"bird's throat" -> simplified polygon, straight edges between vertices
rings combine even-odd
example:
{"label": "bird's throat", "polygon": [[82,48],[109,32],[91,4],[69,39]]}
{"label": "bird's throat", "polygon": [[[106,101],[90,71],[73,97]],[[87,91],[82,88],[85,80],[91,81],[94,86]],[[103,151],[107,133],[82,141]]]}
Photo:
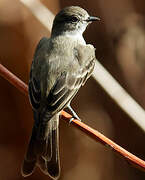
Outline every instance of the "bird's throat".
{"label": "bird's throat", "polygon": [[80,44],[86,45],[86,43],[84,39],[82,34],[77,32],[78,33],[66,33],[65,36],[73,39],[74,40],[79,41]]}

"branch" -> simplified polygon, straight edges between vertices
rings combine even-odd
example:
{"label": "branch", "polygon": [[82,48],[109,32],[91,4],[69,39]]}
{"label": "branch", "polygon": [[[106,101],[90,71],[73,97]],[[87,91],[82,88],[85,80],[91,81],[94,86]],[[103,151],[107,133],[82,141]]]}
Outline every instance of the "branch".
{"label": "branch", "polygon": [[96,61],[96,64],[92,75],[96,82],[100,84],[100,85],[105,91],[116,103],[140,128],[141,129],[145,132],[145,110],[130,96],[112,76],[99,62],[100,61]]}
{"label": "branch", "polygon": [[[129,163],[133,164],[137,168],[145,170],[145,161],[142,160],[129,152],[118,145],[108,138],[106,137],[102,134],[96,130],[93,129],[85,124],[81,122],[76,119],[71,121],[71,124],[93,139],[97,142],[98,142],[108,147],[119,154],[126,159]],[[14,86],[19,90],[26,95],[28,95],[28,89],[27,85],[18,78],[4,67],[1,63],[0,65],[0,75],[7,80]],[[70,123],[70,118],[72,118],[72,116],[66,112],[64,111],[61,112],[62,118],[62,119],[66,121],[68,123]]]}
{"label": "branch", "polygon": [[28,86],[22,81],[12,73],[5,68],[1,63],[0,66],[0,75],[5,79],[8,81],[20,91],[24,94],[27,95],[28,95]]}
{"label": "branch", "polygon": [[44,27],[50,31],[48,32],[51,32],[54,16],[54,15],[51,11],[47,9],[47,7],[42,4],[39,0],[20,0],[22,4],[23,3],[27,8],[29,8],[31,12],[41,23],[41,25],[42,23]]}

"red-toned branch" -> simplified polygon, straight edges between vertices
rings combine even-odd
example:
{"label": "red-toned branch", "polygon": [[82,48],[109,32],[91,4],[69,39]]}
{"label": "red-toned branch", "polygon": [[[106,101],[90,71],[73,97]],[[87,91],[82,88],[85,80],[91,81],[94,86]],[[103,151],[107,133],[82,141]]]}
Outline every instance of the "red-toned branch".
{"label": "red-toned branch", "polygon": [[[87,135],[96,141],[99,142],[107,147],[109,147],[116,152],[125,158],[126,160],[140,169],[141,169],[145,170],[145,161],[144,161],[132,154],[115,143],[96,130],[95,130],[83,123],[77,120],[72,120],[71,123],[73,125]],[[27,85],[18,78],[4,67],[4,66],[0,64],[0,75],[7,80],[14,86],[18,89],[23,93],[26,95],[28,94],[28,89]],[[69,123],[72,116],[66,112],[64,111],[61,112],[62,117],[65,121]]]}
{"label": "red-toned branch", "polygon": [[0,74],[3,78],[7,80],[14,86],[19,90],[26,95],[28,95],[28,86],[22,81],[12,73],[11,72],[6,69],[8,68],[5,68],[1,63],[0,65]]}

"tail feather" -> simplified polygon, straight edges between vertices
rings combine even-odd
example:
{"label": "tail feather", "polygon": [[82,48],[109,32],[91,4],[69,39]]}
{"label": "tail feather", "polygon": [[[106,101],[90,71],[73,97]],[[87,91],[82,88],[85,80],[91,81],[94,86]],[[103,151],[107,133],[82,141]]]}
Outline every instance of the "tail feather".
{"label": "tail feather", "polygon": [[60,175],[60,166],[59,157],[59,153],[58,138],[58,127],[56,130],[55,128],[52,132],[52,157],[50,161],[47,161],[47,170],[50,176],[55,179],[58,179]]}
{"label": "tail feather", "polygon": [[35,126],[33,127],[32,134],[29,144],[26,156],[25,157],[22,168],[22,175],[24,176],[28,176],[32,174],[36,165],[42,170],[42,172],[54,179],[57,180],[60,174],[59,152],[59,140],[58,135],[59,137],[58,130],[59,116],[58,114],[54,116],[48,121],[48,122],[46,126],[42,129]]}
{"label": "tail feather", "polygon": [[23,177],[31,175],[33,173],[37,159],[35,152],[34,154],[35,148],[35,144],[36,136],[36,132],[37,134],[36,129],[34,125],[32,132],[31,138],[29,143],[27,151],[23,164],[21,171],[22,171],[22,175],[25,176]]}
{"label": "tail feather", "polygon": [[44,173],[49,175],[52,179],[56,179],[55,180],[59,178],[60,174],[60,168],[59,151],[59,128],[58,130],[59,122],[59,116],[58,114],[54,116],[49,122],[51,125],[48,126],[49,128],[48,141],[47,141],[49,145],[47,147],[47,152],[46,156],[42,157],[45,159],[45,171],[43,168],[43,171]]}
{"label": "tail feather", "polygon": [[47,160],[45,160],[42,156],[39,156],[38,160],[37,158],[37,165],[41,170],[44,174],[49,175],[47,171]]}

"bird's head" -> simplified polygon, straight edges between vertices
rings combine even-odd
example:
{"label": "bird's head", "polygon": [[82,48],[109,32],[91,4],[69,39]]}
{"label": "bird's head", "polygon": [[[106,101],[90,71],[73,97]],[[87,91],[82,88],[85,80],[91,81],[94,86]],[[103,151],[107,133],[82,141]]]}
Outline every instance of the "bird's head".
{"label": "bird's head", "polygon": [[56,16],[53,23],[52,34],[53,35],[58,35],[66,33],[71,34],[75,34],[77,33],[82,34],[85,30],[88,24],[89,24],[93,21],[99,20],[99,18],[97,17],[89,16],[88,12],[85,10],[77,6],[69,6],[71,7],[67,7],[61,10]]}

